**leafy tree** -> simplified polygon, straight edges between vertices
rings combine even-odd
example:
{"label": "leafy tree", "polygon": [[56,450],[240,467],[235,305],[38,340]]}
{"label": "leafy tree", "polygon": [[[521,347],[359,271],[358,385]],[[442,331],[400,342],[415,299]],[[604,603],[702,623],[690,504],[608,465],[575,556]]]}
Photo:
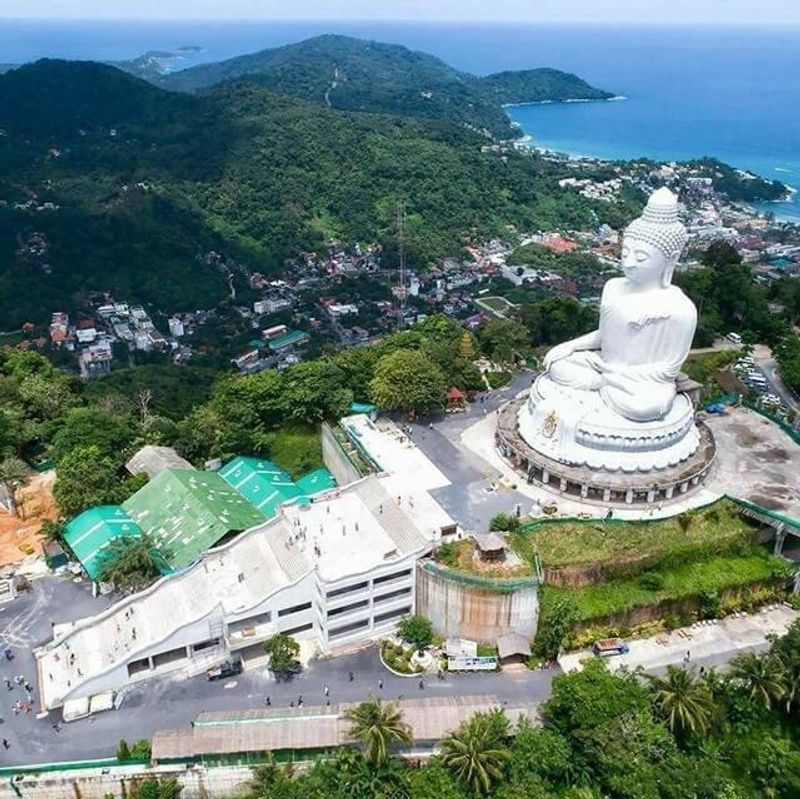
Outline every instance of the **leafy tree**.
{"label": "leafy tree", "polygon": [[557,600],[547,614],[547,619],[542,621],[537,632],[533,648],[535,653],[540,657],[547,660],[552,660],[558,657],[568,638],[573,626],[577,620],[577,610],[573,602],[567,596]]}
{"label": "leafy tree", "polygon": [[117,504],[123,501],[146,482],[146,476],[122,477],[120,464],[102,453],[96,446],[76,448],[64,456],[59,463],[53,494],[61,515],[69,518],[94,505]]}
{"label": "leafy tree", "polygon": [[287,674],[298,661],[300,647],[297,641],[289,635],[278,633],[267,640],[264,644],[264,649],[269,658],[269,668],[276,674]]}
{"label": "leafy tree", "polygon": [[8,457],[0,461],[0,483],[4,486],[8,493],[11,505],[10,511],[15,515],[17,514],[17,508],[16,493],[19,487],[24,484],[30,471],[26,463],[20,459],[15,457]]}
{"label": "leafy tree", "polygon": [[785,671],[781,660],[773,654],[760,655],[754,652],[746,652],[734,658],[731,662],[728,674],[729,679],[743,686],[752,702],[765,708],[769,709],[786,696]]}
{"label": "leafy tree", "polygon": [[523,720],[519,724],[511,745],[511,756],[508,768],[509,779],[520,779],[527,773],[532,773],[553,787],[562,786],[568,781],[574,756],[568,741],[564,736],[552,729],[534,727],[528,720]]}
{"label": "leafy tree", "polygon": [[800,793],[800,751],[793,747],[792,742],[784,738],[766,736],[749,748],[749,767],[757,784],[765,797],[772,799],[795,799]]}
{"label": "leafy tree", "polygon": [[459,785],[438,756],[434,756],[420,769],[414,769],[409,774],[409,782],[412,799],[464,799],[464,795]]}
{"label": "leafy tree", "polygon": [[334,419],[342,417],[353,400],[353,393],[345,384],[345,374],[334,362],[326,360],[318,360],[298,364],[286,372],[282,389],[282,398],[285,409],[289,417],[302,422],[314,422],[326,419]]}
{"label": "leafy tree", "polygon": [[633,675],[615,675],[610,672],[602,659],[593,659],[586,662],[582,671],[560,675],[553,680],[551,698],[544,704],[543,711],[551,726],[569,738],[574,745],[580,745],[590,739],[594,730],[611,721],[627,714],[634,715],[643,712],[649,712],[650,704],[647,691]]}
{"label": "leafy tree", "polygon": [[571,297],[550,297],[532,304],[523,306],[518,317],[528,330],[528,340],[535,345],[551,345],[572,339],[597,327],[597,312]]}
{"label": "leafy tree", "polygon": [[654,705],[662,717],[666,719],[669,727],[673,732],[684,735],[689,732],[702,734],[708,729],[713,713],[713,700],[706,686],[696,679],[692,671],[669,665],[665,677],[648,675]]}
{"label": "leafy tree", "polygon": [[384,410],[400,409],[408,413],[423,413],[443,408],[447,390],[445,377],[440,368],[418,351],[399,350],[380,358],[375,368],[375,374],[370,385],[373,400]]}
{"label": "leafy tree", "polygon": [[394,704],[385,704],[375,697],[345,711],[344,718],[351,723],[349,734],[351,738],[363,744],[367,761],[374,766],[386,763],[392,744],[407,744],[412,742],[411,728],[402,720],[402,714]]}
{"label": "leafy tree", "polygon": [[151,536],[143,532],[141,535],[121,536],[114,538],[98,557],[99,562],[98,581],[111,583],[121,591],[137,591],[147,586],[159,577],[165,569],[168,554],[158,548]]}
{"label": "leafy tree", "polygon": [[423,616],[413,614],[402,617],[397,624],[397,633],[399,637],[408,643],[414,645],[418,651],[422,651],[432,644],[433,636],[433,629],[432,622]]}
{"label": "leafy tree", "polygon": [[506,762],[510,759],[510,753],[502,736],[498,732],[497,716],[505,718],[500,710],[490,713],[478,713],[441,741],[441,758],[443,763],[463,786],[468,788],[477,794],[488,794],[495,783],[502,779]]}
{"label": "leafy tree", "polygon": [[513,320],[501,319],[491,319],[478,329],[478,336],[482,352],[493,361],[500,363],[513,363],[519,355],[527,352],[530,345],[530,335],[525,326]]}
{"label": "leafy tree", "polygon": [[97,407],[81,407],[70,410],[60,422],[58,430],[53,438],[53,455],[57,462],[79,447],[96,447],[102,456],[118,456],[131,444],[134,434],[132,420],[118,417]]}

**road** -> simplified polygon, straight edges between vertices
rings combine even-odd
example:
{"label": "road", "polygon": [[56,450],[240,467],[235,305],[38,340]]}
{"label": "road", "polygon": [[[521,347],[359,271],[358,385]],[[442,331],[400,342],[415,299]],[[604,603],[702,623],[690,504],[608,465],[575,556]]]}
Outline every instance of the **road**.
{"label": "road", "polygon": [[762,344],[754,347],[753,356],[754,363],[760,368],[767,382],[770,392],[781,398],[788,408],[797,411],[800,404],[800,399],[784,382],[780,376],[777,363],[770,349]]}

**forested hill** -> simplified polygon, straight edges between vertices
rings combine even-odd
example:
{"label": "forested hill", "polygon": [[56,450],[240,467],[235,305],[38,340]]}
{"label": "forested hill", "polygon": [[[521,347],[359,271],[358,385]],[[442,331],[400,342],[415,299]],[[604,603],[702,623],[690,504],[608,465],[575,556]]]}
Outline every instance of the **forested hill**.
{"label": "forested hill", "polygon": [[83,62],[43,61],[0,75],[0,316],[7,331],[26,321],[45,322],[53,310],[73,310],[90,291],[101,290],[169,312],[210,307],[227,297],[227,281],[202,255],[214,250],[237,263],[236,279],[244,286],[247,270],[279,272],[286,258],[323,246],[328,240],[380,242],[392,257],[396,201],[407,203],[407,251],[414,267],[460,252],[466,240],[480,241],[505,232],[507,223],[528,230],[621,222],[631,212],[606,203],[594,203],[558,186],[559,167],[533,156],[481,154],[482,137],[459,125],[409,118],[347,113],[305,102],[254,84],[224,84],[200,96],[166,91],[108,66]]}
{"label": "forested hill", "polygon": [[496,103],[505,104],[577,100],[604,100],[613,97],[610,93],[593,87],[576,75],[551,68],[539,68],[526,70],[499,72],[480,79],[480,83],[484,93]]}
{"label": "forested hill", "polygon": [[[433,56],[397,45],[368,41],[337,35],[323,35],[297,43],[192,68],[160,77],[157,82],[169,88],[193,92],[232,80],[254,81],[283,93],[343,110],[386,113],[452,121],[505,139],[515,132],[501,106],[506,103],[575,99],[607,99],[611,94],[592,87],[576,76],[550,69],[504,72],[483,79],[455,69]],[[135,73],[142,68],[137,61],[124,66]],[[153,78],[148,67],[142,77]]]}

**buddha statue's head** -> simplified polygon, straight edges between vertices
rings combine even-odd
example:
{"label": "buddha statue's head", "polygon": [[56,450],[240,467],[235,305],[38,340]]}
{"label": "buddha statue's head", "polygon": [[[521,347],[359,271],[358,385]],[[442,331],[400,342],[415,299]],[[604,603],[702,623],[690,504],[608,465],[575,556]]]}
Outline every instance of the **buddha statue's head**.
{"label": "buddha statue's head", "polygon": [[677,214],[678,205],[676,196],[668,189],[664,187],[651,194],[642,216],[632,222],[625,230],[623,236],[621,264],[626,277],[635,284],[644,287],[669,287],[675,267],[688,238],[686,231]]}

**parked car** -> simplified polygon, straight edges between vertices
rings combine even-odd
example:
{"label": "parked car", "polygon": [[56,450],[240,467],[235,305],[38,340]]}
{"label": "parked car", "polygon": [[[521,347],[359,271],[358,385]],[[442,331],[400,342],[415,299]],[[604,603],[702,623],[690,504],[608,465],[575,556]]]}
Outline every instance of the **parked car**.
{"label": "parked car", "polygon": [[601,639],[593,643],[592,650],[596,657],[605,657],[626,654],[629,652],[629,646],[622,638],[609,638],[607,639]]}
{"label": "parked car", "polygon": [[238,659],[225,660],[224,662],[207,670],[206,676],[209,681],[221,679],[226,679],[230,677],[236,676],[242,673],[243,669],[242,661]]}

